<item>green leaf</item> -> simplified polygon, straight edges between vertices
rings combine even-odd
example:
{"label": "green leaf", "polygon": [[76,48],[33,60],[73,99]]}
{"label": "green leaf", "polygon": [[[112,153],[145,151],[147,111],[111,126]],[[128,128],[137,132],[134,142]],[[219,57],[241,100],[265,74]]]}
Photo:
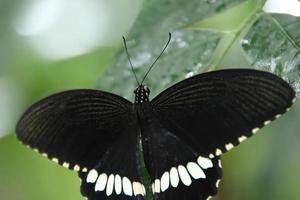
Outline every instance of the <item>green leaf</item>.
{"label": "green leaf", "polygon": [[80,188],[80,182],[75,173],[60,166],[37,153],[20,144],[14,135],[10,135],[0,140],[0,200],[61,200],[63,199],[78,200],[82,199],[79,188]]}
{"label": "green leaf", "polygon": [[[181,80],[188,76],[208,70],[210,65],[210,60],[221,38],[221,34],[206,31],[190,30],[184,28],[211,15],[221,12],[237,4],[239,0],[209,1],[190,0],[188,3],[181,0],[153,0],[149,1],[145,1],[143,8],[138,17],[129,34],[128,41],[129,52],[136,72],[140,81],[146,71],[161,51],[167,40],[168,32],[172,32],[172,40],[168,48],[145,81],[147,85],[151,85],[151,93],[153,96],[176,81]],[[109,69],[99,81],[98,88],[114,92],[128,98],[134,96],[127,91],[133,91],[136,84],[123,48],[116,57],[116,61]]]}
{"label": "green leaf", "polygon": [[260,69],[272,72],[282,77],[291,84],[299,95],[300,89],[300,18],[288,15],[270,14],[265,13],[255,24],[242,41],[242,45],[250,61],[254,67]]}
{"label": "green leaf", "polygon": [[251,18],[255,15],[260,11],[262,6],[260,2],[253,0],[249,0],[251,1],[246,1],[239,4],[231,8],[203,20],[195,23],[189,26],[188,28],[198,30],[206,30],[220,32],[225,34],[228,33],[237,34],[240,30],[244,28],[245,25],[249,20]]}
{"label": "green leaf", "polygon": [[262,11],[263,6],[265,1],[255,0],[250,0],[241,3],[231,8],[199,22],[195,23],[187,28],[198,30],[208,30],[216,32],[222,33],[222,38],[219,43],[213,56],[211,59],[210,68],[216,70],[232,46],[243,37],[254,23],[259,16]]}

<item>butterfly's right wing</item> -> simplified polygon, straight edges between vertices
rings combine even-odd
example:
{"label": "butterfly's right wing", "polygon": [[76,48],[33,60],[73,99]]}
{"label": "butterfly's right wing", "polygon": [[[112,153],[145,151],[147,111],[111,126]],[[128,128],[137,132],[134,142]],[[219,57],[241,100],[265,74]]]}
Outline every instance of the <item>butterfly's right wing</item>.
{"label": "butterfly's right wing", "polygon": [[87,173],[80,172],[79,175],[82,181],[81,184],[81,194],[91,200],[100,200],[104,199],[113,200],[144,200],[146,197],[146,190],[143,183],[142,162],[139,144],[140,134],[139,125],[138,127],[132,118],[132,123],[122,130],[121,136],[106,152],[95,167]]}
{"label": "butterfly's right wing", "polygon": [[133,104],[121,97],[108,93],[96,90],[81,89],[83,90],[71,90],[52,95],[33,104],[23,115],[17,124],[16,133],[19,140],[30,147],[38,151],[54,161],[64,166],[77,171],[81,170],[86,171],[95,166],[99,160],[111,145],[121,136],[122,130],[130,124],[128,118],[133,115],[131,109]]}
{"label": "butterfly's right wing", "polygon": [[137,125],[137,118],[131,103],[122,97],[109,93],[96,90],[88,90],[84,89],[67,91],[50,96],[32,105],[24,114],[18,123],[16,130],[17,136],[23,143],[45,155],[50,159],[66,167],[79,171],[80,178],[82,179],[81,192],[85,196],[90,200],[106,199],[117,200],[125,199],[130,200],[144,199],[145,191],[139,171],[139,139],[140,131]]}

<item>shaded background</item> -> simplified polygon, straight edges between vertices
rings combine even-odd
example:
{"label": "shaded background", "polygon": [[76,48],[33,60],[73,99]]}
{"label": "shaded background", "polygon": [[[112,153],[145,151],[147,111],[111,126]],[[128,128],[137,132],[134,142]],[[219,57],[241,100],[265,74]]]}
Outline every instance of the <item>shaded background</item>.
{"label": "shaded background", "polygon": [[[263,69],[277,74],[285,79],[298,91],[300,63],[300,18],[291,15],[269,14],[264,6],[265,1],[255,0],[246,1],[232,0],[215,1],[211,0],[196,1],[192,0],[188,4],[182,0],[153,0],[145,2],[138,0],[113,0],[108,2],[104,0],[46,0],[42,1],[36,0],[19,1],[15,0],[0,0],[0,189],[0,200],[54,200],[82,199],[79,190],[80,184],[76,173],[63,168],[21,145],[14,135],[14,124],[24,109],[35,101],[52,93],[73,88],[97,88],[114,92],[132,100],[135,81],[125,56],[121,42],[121,36],[126,34],[131,55],[137,73],[140,78],[157,55],[166,41],[168,31],[172,32],[173,38],[168,49],[146,81],[152,91],[152,97],[163,89],[177,81],[204,71],[233,67],[246,67]],[[298,188],[300,184],[300,137],[299,133],[300,104],[296,103],[288,113],[262,130],[254,137],[248,140],[222,157],[224,173],[224,178],[220,185],[220,192],[215,199],[226,200],[265,200],[300,199],[300,192]]]}

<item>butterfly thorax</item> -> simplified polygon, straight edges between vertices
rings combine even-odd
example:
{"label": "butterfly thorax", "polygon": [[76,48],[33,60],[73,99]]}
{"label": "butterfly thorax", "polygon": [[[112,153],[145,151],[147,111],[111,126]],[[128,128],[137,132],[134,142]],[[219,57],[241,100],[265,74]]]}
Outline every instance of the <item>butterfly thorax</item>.
{"label": "butterfly thorax", "polygon": [[150,90],[147,86],[143,85],[139,85],[134,91],[135,95],[135,103],[138,104],[146,102],[149,102],[149,98]]}

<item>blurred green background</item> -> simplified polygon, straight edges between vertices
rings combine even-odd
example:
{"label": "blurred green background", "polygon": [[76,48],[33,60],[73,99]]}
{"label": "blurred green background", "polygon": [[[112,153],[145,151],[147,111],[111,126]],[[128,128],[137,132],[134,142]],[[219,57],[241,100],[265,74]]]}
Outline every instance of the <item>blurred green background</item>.
{"label": "blurred green background", "polygon": [[[146,1],[136,0],[92,0],[88,1],[80,0],[28,0],[24,1],[12,0],[0,0],[0,190],[0,200],[76,200],[82,199],[79,189],[80,183],[76,173],[59,166],[20,144],[14,135],[14,126],[21,113],[33,102],[52,93],[73,88],[96,88],[114,92],[132,100],[135,81],[122,47],[121,36],[125,35],[128,39],[129,50],[138,76],[142,76],[149,65],[159,53],[167,38],[168,32],[172,32],[173,38],[168,49],[145,82],[150,86],[153,96],[177,81],[201,72],[225,68],[244,67],[266,70],[279,75],[291,84],[298,93],[300,86],[300,18],[294,15],[269,13],[272,8],[267,8],[264,0],[225,0],[221,1],[209,0],[150,0]],[[296,102],[289,112],[260,131],[258,135],[248,140],[222,157],[224,174],[219,193],[214,199],[223,200],[295,200],[300,199],[300,169],[300,133],[300,103]]]}

